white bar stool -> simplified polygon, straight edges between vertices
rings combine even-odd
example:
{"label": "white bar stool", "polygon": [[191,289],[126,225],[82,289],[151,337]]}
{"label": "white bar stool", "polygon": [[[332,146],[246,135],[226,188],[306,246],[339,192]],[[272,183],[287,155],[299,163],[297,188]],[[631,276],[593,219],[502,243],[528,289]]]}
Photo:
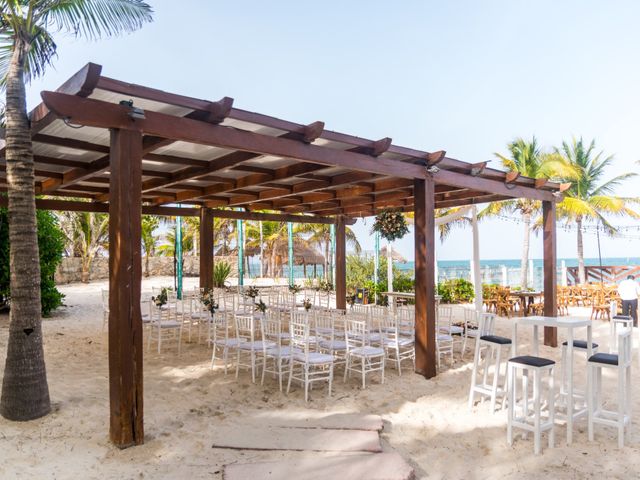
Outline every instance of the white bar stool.
{"label": "white bar stool", "polygon": [[[534,451],[537,456],[541,451],[541,433],[549,430],[549,449],[554,446],[554,419],[555,415],[554,396],[554,361],[546,358],[531,356],[519,356],[510,359],[508,363],[508,411],[507,438],[509,445],[513,445],[513,427],[534,433]],[[544,411],[548,414],[545,422],[542,418],[542,373],[548,373],[547,407]],[[522,393],[521,404],[517,403],[517,372],[522,370]],[[533,372],[533,390],[531,398],[529,394],[529,372]],[[533,410],[530,415],[529,402],[533,402]],[[516,415],[519,408],[521,416]]]}
{"label": "white bar stool", "polygon": [[[598,423],[603,425],[617,427],[618,431],[618,447],[622,449],[624,445],[625,427],[631,423],[631,372],[632,350],[631,346],[632,328],[627,328],[618,335],[618,354],[599,353],[591,356],[588,360],[588,391],[587,395],[588,421],[588,434],[590,442],[594,440],[594,423]],[[616,369],[618,374],[618,384],[617,388],[618,402],[616,411],[604,410],[602,403],[602,372],[604,368]]]}
{"label": "white bar stool", "polygon": [[[573,359],[567,360],[568,341],[564,341],[562,345],[561,383],[560,390],[560,395],[563,396],[567,394],[567,387],[569,380],[568,376],[567,361],[572,361]],[[573,354],[577,353],[584,354],[586,358],[588,354],[588,344],[586,340],[573,340]],[[596,343],[592,342],[592,353],[597,354],[599,345]],[[583,397],[583,393],[574,388],[573,392],[575,396]]]}
{"label": "white bar stool", "polygon": [[631,329],[633,326],[633,321],[631,316],[623,315],[616,315],[612,317],[610,324],[610,346],[609,353],[616,353],[618,350],[617,339],[618,341],[618,331],[621,329]]}
{"label": "white bar stool", "polygon": [[[503,361],[502,352],[505,346],[511,348],[511,339],[504,337],[493,335],[496,315],[489,313],[479,314],[478,337],[476,342],[469,399],[469,410],[473,407],[476,393],[490,397],[491,401],[490,406],[491,412],[495,412],[495,404],[498,396],[506,398],[506,355]],[[505,367],[504,378],[500,387],[500,374],[503,362]],[[488,379],[489,370],[493,362],[493,378],[490,384]],[[482,378],[479,383],[478,375],[481,371]]]}

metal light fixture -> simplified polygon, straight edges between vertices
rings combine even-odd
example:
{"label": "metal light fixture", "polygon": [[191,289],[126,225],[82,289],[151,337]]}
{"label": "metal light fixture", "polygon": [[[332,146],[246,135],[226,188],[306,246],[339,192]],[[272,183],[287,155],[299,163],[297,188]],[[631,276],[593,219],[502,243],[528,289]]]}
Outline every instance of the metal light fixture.
{"label": "metal light fixture", "polygon": [[145,113],[143,109],[134,106],[133,100],[123,100],[119,102],[120,105],[128,107],[130,110],[128,114],[132,119],[146,119]]}
{"label": "metal light fixture", "polygon": [[431,174],[435,174],[439,172],[440,170],[440,168],[434,165],[427,167],[427,172]]}

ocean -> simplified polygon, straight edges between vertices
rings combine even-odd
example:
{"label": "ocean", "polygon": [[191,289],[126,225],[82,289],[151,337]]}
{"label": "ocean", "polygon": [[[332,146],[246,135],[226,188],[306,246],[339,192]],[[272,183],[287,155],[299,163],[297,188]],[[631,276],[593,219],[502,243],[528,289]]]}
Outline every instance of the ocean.
{"label": "ocean", "polygon": [[[506,268],[506,279],[508,285],[515,286],[520,284],[520,259],[503,259],[501,260],[481,260],[481,277],[483,283],[489,283],[502,284]],[[448,279],[461,278],[470,279],[471,275],[470,264],[469,260],[438,260],[438,283]],[[602,266],[615,266],[640,265],[640,257],[608,257],[602,259]],[[531,288],[542,289],[543,281],[543,259],[533,259],[533,284]],[[558,283],[562,283],[560,278],[562,262],[568,267],[577,266],[577,258],[560,258],[557,263]],[[415,268],[414,261],[403,263],[394,262],[394,265],[400,270],[413,273]],[[295,266],[294,271],[294,278],[299,279],[305,278],[302,266]],[[251,259],[251,269],[252,277],[256,276],[255,272],[259,272],[259,262],[255,259]],[[585,258],[585,265],[599,266],[599,258]],[[318,276],[322,276],[323,272],[322,266],[318,265],[316,272]],[[307,277],[313,276],[313,267],[307,267]]]}

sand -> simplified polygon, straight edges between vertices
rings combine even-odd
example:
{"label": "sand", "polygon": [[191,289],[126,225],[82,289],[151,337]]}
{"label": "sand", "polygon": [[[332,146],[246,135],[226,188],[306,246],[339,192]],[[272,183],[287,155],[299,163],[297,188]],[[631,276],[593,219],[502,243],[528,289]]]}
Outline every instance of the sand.
{"label": "sand", "polygon": [[[345,413],[379,414],[384,419],[383,451],[398,453],[415,468],[417,478],[451,479],[594,478],[637,478],[640,471],[640,436],[634,422],[624,450],[618,450],[615,430],[596,426],[596,442],[587,441],[586,420],[579,420],[574,432],[574,445],[567,447],[564,427],[556,427],[557,446],[535,457],[532,440],[517,440],[513,448],[506,444],[506,412],[488,413],[488,403],[479,404],[469,413],[467,404],[472,356],[469,352],[463,362],[457,352],[454,366],[444,365],[439,376],[429,381],[409,372],[399,377],[396,371],[388,368],[384,386],[374,382],[363,392],[356,378],[345,384],[337,377],[332,398],[327,398],[325,389],[314,389],[307,405],[299,387],[288,395],[279,392],[276,382],[270,378],[263,386],[252,384],[246,371],[238,378],[209,368],[210,350],[205,344],[183,344],[181,356],[171,344],[159,356],[154,349],[145,354],[145,445],[122,450],[113,447],[108,439],[107,333],[102,331],[101,288],[106,288],[106,281],[88,285],[74,284],[61,287],[68,305],[44,321],[45,353],[53,412],[45,418],[20,424],[0,419],[0,479],[221,479],[223,464],[302,458],[322,453],[250,451],[211,448],[217,427],[247,428],[272,423],[274,414],[298,423],[309,415]],[[4,368],[9,317],[0,315],[0,379]],[[607,349],[609,324],[596,321],[593,339]],[[640,412],[640,387],[637,357],[633,365],[634,412]],[[150,292],[151,285],[170,285],[170,278],[145,279],[142,292]],[[499,319],[498,332],[510,336],[509,319]],[[561,350],[542,347],[541,354],[559,360]],[[523,329],[524,351],[529,332]],[[614,385],[612,377],[606,377],[605,386]],[[190,286],[196,279],[187,279]]]}

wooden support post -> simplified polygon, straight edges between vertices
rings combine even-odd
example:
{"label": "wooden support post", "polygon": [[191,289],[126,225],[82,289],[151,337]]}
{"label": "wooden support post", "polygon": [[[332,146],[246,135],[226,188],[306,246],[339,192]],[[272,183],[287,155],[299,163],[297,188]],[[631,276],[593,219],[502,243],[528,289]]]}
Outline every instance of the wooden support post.
{"label": "wooden support post", "polygon": [[335,280],[336,302],[336,309],[346,309],[346,231],[344,219],[341,215],[337,218],[336,229],[335,265]]}
{"label": "wooden support post", "polygon": [[416,373],[420,374],[427,378],[433,378],[436,374],[436,348],[435,339],[436,321],[435,298],[435,228],[434,210],[435,204],[435,190],[433,177],[428,177],[427,179],[414,179],[415,217],[414,222],[415,236],[415,348],[416,354],[415,363]]}
{"label": "wooden support post", "polygon": [[210,290],[213,286],[213,213],[211,209],[207,208],[201,208],[200,213],[200,272],[199,276],[200,280],[199,284],[201,289]]}
{"label": "wooden support post", "polygon": [[[553,317],[557,316],[557,274],[556,269],[557,257],[556,246],[557,242],[556,225],[556,204],[552,201],[543,201],[543,246],[544,268],[544,315]],[[557,347],[557,328],[545,327],[544,332],[544,344],[550,346]]]}
{"label": "wooden support post", "polygon": [[142,444],[144,440],[143,419],[143,377],[141,301],[141,183],[142,136],[140,132],[129,130],[112,130],[110,151],[109,252],[110,277],[109,282],[109,379],[110,401],[110,438],[115,445],[121,448]]}

